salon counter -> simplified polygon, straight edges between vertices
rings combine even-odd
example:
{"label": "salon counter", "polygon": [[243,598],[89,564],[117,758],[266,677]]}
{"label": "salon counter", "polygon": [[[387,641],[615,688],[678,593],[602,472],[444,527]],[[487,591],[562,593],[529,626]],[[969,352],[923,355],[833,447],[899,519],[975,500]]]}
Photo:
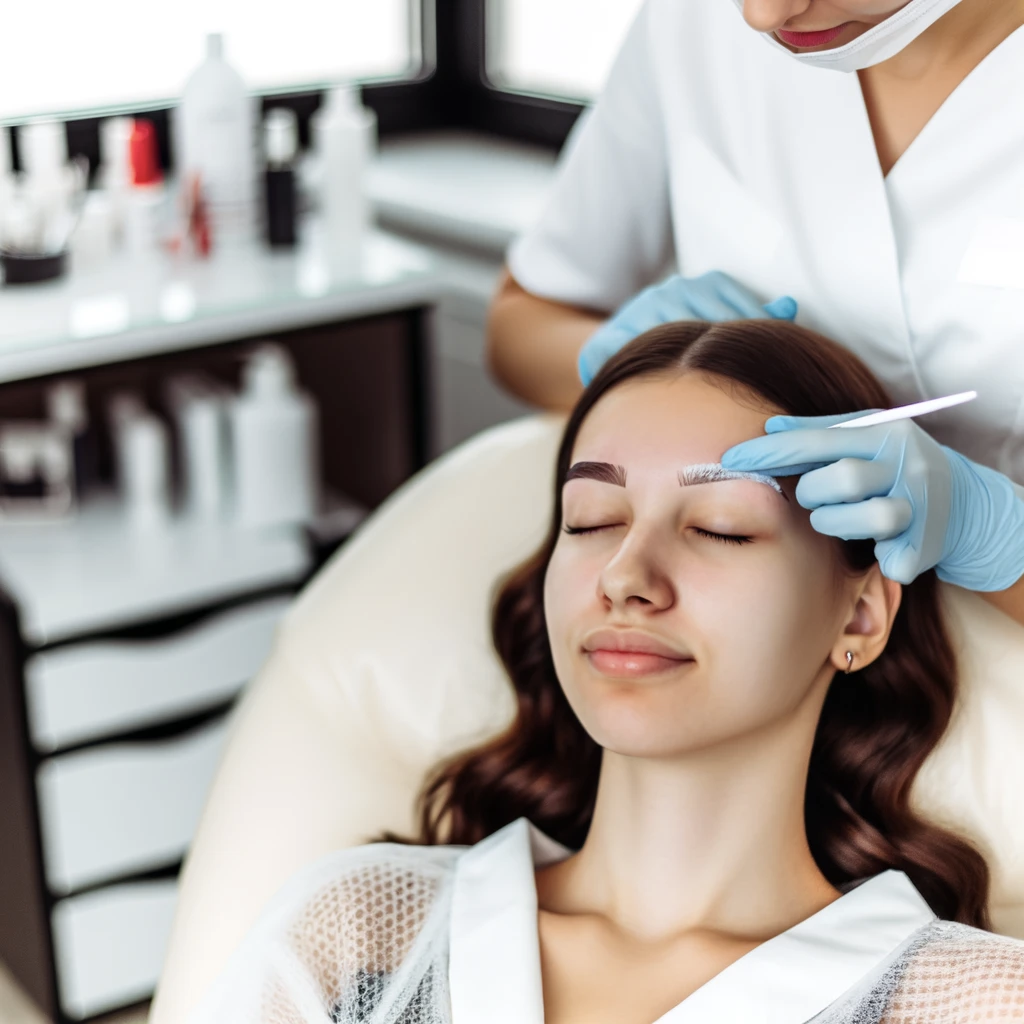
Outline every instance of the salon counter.
{"label": "salon counter", "polygon": [[0,383],[80,370],[84,368],[212,345],[226,341],[322,323],[352,320],[394,310],[434,304],[442,283],[426,248],[382,232],[373,232],[367,240],[362,266],[355,270],[332,267],[330,248],[319,243],[316,223],[310,223],[301,246],[293,252],[276,253],[257,242],[218,249],[207,260],[176,258],[160,253],[141,260],[117,255],[99,270],[72,269],[68,277],[51,282],[0,288]]}

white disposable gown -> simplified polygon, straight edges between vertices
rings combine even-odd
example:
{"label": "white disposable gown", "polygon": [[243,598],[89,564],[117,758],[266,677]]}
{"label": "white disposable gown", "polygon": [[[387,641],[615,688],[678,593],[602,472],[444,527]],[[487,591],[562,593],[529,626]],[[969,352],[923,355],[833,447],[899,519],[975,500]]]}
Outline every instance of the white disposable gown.
{"label": "white disposable gown", "polygon": [[[567,856],[568,852],[521,817],[474,847],[424,847],[378,844],[333,853],[298,872],[274,898],[189,1022],[198,1024],[544,1024],[534,868]],[[960,1024],[969,1020],[1024,1020],[1024,942],[938,919],[904,873],[890,870],[853,886],[819,912],[747,953],[659,1018],[657,1024]]]}
{"label": "white disposable gown", "polygon": [[630,32],[602,94],[571,136],[557,179],[539,222],[509,250],[510,272],[529,292],[607,312],[672,269],[688,277],[721,269],[768,301],[786,293],[799,300],[798,322],[832,337],[859,355],[887,385],[898,405],[976,388],[978,400],[920,421],[938,440],[1024,484],[1024,27],[1003,41],[954,91],[886,176],[882,175],[858,76],[803,65],[767,43],[745,23],[732,0],[647,0]]}

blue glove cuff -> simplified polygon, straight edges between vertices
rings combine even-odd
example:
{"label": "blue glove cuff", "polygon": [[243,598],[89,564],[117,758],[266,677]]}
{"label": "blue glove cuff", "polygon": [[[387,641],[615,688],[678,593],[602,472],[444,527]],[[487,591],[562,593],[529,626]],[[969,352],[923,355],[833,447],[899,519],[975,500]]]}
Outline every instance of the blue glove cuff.
{"label": "blue glove cuff", "polygon": [[943,553],[935,569],[940,579],[971,590],[984,592],[1004,590],[1013,585],[1024,575],[1024,500],[1009,478],[995,470],[972,461],[946,446],[942,446],[951,468],[951,501],[950,516]]}

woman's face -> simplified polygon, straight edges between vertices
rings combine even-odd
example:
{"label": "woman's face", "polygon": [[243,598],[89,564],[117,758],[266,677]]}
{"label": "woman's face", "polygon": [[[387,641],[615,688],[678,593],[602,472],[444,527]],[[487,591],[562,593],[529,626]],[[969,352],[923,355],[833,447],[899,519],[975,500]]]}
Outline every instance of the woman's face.
{"label": "woman's face", "polygon": [[744,0],[743,15],[748,24],[757,31],[774,33],[778,40],[795,52],[811,52],[831,49],[844,45],[883,21],[908,4],[908,0],[812,0]]}
{"label": "woman's face", "polygon": [[816,533],[794,497],[795,480],[781,480],[783,494],[752,479],[689,483],[686,467],[718,463],[723,452],[734,444],[762,434],[765,417],[778,410],[752,407],[696,375],[628,382],[602,397],[584,421],[573,449],[569,479],[563,487],[563,524],[545,578],[545,614],[557,675],[573,709],[590,735],[604,748],[635,757],[669,757],[766,730],[822,699],[835,670],[828,659],[853,611],[853,580],[840,570],[835,541]]}

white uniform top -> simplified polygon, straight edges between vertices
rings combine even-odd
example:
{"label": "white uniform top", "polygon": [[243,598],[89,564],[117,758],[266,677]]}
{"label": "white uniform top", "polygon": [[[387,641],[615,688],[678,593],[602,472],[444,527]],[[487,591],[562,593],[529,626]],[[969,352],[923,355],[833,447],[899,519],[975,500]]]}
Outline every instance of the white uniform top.
{"label": "white uniform top", "polygon": [[[544,1024],[535,867],[565,857],[569,852],[521,817],[471,848],[374,845],[333,853],[298,872],[277,894],[189,1021],[195,1024]],[[1016,1020],[1024,1015],[1024,942],[938,920],[905,874],[891,869],[858,884],[820,911],[748,952],[660,1017],[656,1024],[878,1024],[949,1024],[998,1016]]]}
{"label": "white uniform top", "polygon": [[857,75],[808,67],[764,43],[729,0],[648,0],[629,34],[602,94],[574,131],[540,222],[509,250],[510,271],[524,288],[541,296],[609,311],[674,267],[687,277],[715,269],[729,273],[767,301],[788,293],[799,302],[798,322],[836,339],[860,356],[887,385],[898,405],[976,388],[978,400],[920,421],[938,440],[1024,484],[1024,27],[1009,37],[962,82],[890,171],[883,177]]}

